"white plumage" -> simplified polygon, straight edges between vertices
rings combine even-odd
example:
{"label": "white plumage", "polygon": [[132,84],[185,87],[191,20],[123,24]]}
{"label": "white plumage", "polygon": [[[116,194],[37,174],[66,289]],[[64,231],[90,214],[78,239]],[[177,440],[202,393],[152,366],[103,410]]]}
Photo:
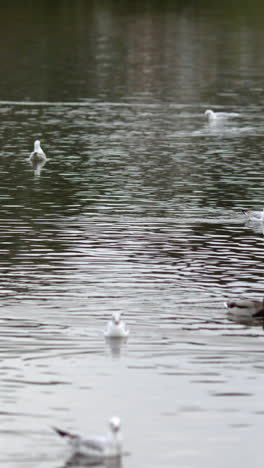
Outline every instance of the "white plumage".
{"label": "white plumage", "polygon": [[240,115],[236,113],[217,112],[212,111],[211,109],[207,109],[205,112],[205,116],[207,117],[209,124],[219,124],[223,123],[228,119],[232,118],[233,117],[237,117]]}
{"label": "white plumage", "polygon": [[245,214],[248,220],[259,222],[263,222],[264,220],[264,208],[262,211],[258,211],[250,210],[246,211]]}
{"label": "white plumage", "polygon": [[34,143],[34,150],[30,155],[29,159],[32,161],[42,161],[46,160],[46,156],[40,145],[40,141],[38,140],[37,139]]}
{"label": "white plumage", "polygon": [[128,336],[129,335],[129,331],[126,326],[125,322],[121,320],[120,313],[116,312],[114,312],[111,319],[108,323],[104,332],[104,336],[108,338],[124,338]]}
{"label": "white plumage", "polygon": [[104,436],[84,436],[69,432],[56,428],[54,428],[58,435],[65,438],[68,442],[74,454],[75,454],[87,457],[102,459],[110,457],[117,457],[122,455],[122,440],[120,432],[120,418],[115,416],[110,419],[109,424],[110,431]]}

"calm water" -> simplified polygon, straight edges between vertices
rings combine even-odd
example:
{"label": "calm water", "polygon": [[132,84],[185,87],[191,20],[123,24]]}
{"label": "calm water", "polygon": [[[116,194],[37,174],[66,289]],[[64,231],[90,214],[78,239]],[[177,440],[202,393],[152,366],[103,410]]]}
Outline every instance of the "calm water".
{"label": "calm water", "polygon": [[[227,321],[223,304],[226,299],[240,296],[263,297],[263,225],[246,223],[242,210],[263,208],[264,161],[263,134],[264,106],[263,11],[253,1],[250,7],[206,4],[194,8],[192,4],[148,2],[130,7],[118,2],[76,2],[13,2],[2,11],[0,34],[0,173],[0,234],[1,304],[0,325],[1,465],[7,468],[59,468],[70,466],[64,444],[51,430],[52,425],[84,432],[103,432],[109,417],[116,414],[122,418],[125,450],[129,452],[121,464],[125,468],[145,468],[262,467],[262,434],[264,423],[263,393],[264,379],[264,333],[261,327],[250,328]],[[106,343],[101,333],[110,315],[117,310],[123,313],[131,332],[128,342],[119,345]],[[207,108],[240,114],[221,125],[208,125],[203,114]],[[33,168],[27,159],[38,137],[49,158],[44,166]]]}

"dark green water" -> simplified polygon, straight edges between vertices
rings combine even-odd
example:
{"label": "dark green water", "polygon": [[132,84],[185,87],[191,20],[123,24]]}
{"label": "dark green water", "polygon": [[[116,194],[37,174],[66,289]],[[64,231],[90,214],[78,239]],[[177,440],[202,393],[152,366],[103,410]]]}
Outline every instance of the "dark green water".
{"label": "dark green water", "polygon": [[[0,351],[1,445],[0,464],[8,468],[57,468],[68,465],[64,445],[51,430],[52,425],[89,433],[102,432],[109,417],[117,413],[123,421],[124,445],[130,455],[123,458],[123,467],[193,468],[247,466],[262,467],[261,455],[263,372],[263,329],[228,322],[223,304],[226,299],[240,296],[263,297],[263,223],[247,223],[242,209],[263,209],[263,127],[264,111],[263,6],[258,2],[124,2],[78,1],[13,2],[0,8],[0,262],[1,278]],[[111,344],[104,341],[103,330],[113,311],[121,311],[131,331],[127,343]],[[28,159],[35,139],[39,139],[48,159],[43,167],[32,167]],[[218,124],[208,124],[204,114],[207,108],[230,115]]]}

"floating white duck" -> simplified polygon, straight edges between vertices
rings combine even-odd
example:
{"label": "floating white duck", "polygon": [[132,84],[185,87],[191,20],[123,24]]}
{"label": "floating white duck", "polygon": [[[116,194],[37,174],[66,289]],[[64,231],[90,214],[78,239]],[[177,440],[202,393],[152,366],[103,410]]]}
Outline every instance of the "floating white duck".
{"label": "floating white duck", "polygon": [[258,211],[250,210],[246,211],[245,214],[246,215],[248,220],[262,222],[264,221],[264,208],[262,211]]}
{"label": "floating white duck", "polygon": [[121,320],[120,313],[118,312],[114,312],[111,319],[108,323],[104,332],[104,336],[108,338],[124,338],[128,336],[129,335],[129,331],[126,326],[125,322]]}
{"label": "floating white duck", "polygon": [[205,116],[207,117],[209,123],[211,124],[224,123],[225,121],[226,120],[233,117],[237,117],[240,115],[237,113],[233,113],[219,112],[215,112],[209,109],[208,108],[205,112]]}
{"label": "floating white duck", "polygon": [[40,145],[40,141],[38,140],[37,139],[34,143],[34,150],[30,155],[29,159],[32,161],[42,161],[46,160],[46,156],[42,149]]}
{"label": "floating white duck", "polygon": [[56,428],[53,429],[62,437],[66,438],[68,442],[71,447],[74,454],[98,459],[104,459],[112,457],[120,457],[122,454],[122,440],[120,432],[120,418],[115,416],[111,418],[109,422],[110,430],[105,436],[83,436]]}
{"label": "floating white duck", "polygon": [[208,120],[208,121],[212,121],[216,119],[216,115],[214,111],[208,109],[208,111],[207,109],[204,113]]}
{"label": "floating white duck", "polygon": [[205,115],[207,118],[209,123],[218,122],[226,118],[228,114],[217,112],[217,113],[209,109],[205,111]]}
{"label": "floating white duck", "polygon": [[243,319],[264,319],[264,299],[262,300],[242,299],[237,300],[233,300],[229,301],[225,304],[228,310],[228,315],[231,316]]}

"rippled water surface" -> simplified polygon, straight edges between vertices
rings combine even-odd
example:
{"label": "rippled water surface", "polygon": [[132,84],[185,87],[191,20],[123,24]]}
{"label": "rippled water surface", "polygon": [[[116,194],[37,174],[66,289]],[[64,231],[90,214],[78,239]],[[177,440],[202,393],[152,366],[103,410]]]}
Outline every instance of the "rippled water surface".
{"label": "rippled water surface", "polygon": [[[263,83],[263,12],[257,2],[244,11],[243,2],[237,9],[211,4],[200,8],[175,2],[160,5],[157,1],[131,7],[117,2],[65,2],[58,5],[42,0],[37,5],[14,2],[1,14],[0,127],[0,267],[1,271],[0,344],[1,445],[0,464],[8,468],[59,468],[78,465],[67,461],[69,454],[51,427],[55,426],[90,433],[103,431],[110,416],[117,414],[122,418],[125,450],[122,467],[194,468],[211,467],[262,467],[261,439],[264,423],[263,393],[264,379],[264,333],[261,326],[249,327],[227,320],[223,301],[240,296],[263,297],[263,224],[247,221],[242,210],[263,208],[264,172],[263,123],[264,118]],[[128,341],[119,343],[105,341],[102,330],[114,310],[122,313],[131,331]],[[28,158],[35,139],[39,139],[48,158],[44,165],[33,167]],[[208,108],[235,114],[219,124],[208,124],[203,112]],[[118,464],[105,463],[105,467],[117,468]],[[15,35],[10,38],[10,24]]]}

